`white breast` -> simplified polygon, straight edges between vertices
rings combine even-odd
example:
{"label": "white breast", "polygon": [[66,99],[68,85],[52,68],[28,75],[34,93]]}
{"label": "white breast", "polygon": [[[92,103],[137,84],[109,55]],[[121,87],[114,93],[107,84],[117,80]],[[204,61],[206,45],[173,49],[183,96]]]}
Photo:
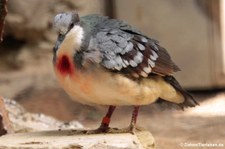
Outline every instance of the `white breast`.
{"label": "white breast", "polygon": [[67,33],[65,38],[59,47],[59,49],[57,51],[56,55],[59,55],[61,53],[66,53],[71,55],[72,56],[75,52],[80,50],[80,48],[84,34],[83,28],[78,25],[76,25]]}

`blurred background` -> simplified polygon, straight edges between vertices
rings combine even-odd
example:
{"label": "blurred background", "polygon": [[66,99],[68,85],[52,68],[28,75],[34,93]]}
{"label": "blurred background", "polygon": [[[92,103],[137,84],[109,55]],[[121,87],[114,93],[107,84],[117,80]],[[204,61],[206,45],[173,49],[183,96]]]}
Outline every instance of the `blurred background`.
{"label": "blurred background", "polygon": [[[0,45],[0,94],[1,96],[15,100],[21,104],[29,111],[35,113],[43,113],[64,121],[79,120],[85,127],[92,128],[96,128],[99,124],[107,108],[101,107],[91,107],[71,101],[69,96],[62,90],[57,81],[53,72],[52,63],[52,49],[56,40],[57,36],[52,27],[52,21],[54,16],[59,12],[77,10],[81,16],[89,14],[98,14],[105,15],[115,18],[124,20],[136,27],[149,36],[158,40],[168,51],[176,63],[183,71],[174,74],[179,82],[194,95],[195,98],[200,102],[201,106],[183,111],[178,111],[171,109],[165,109],[158,105],[144,106],[141,110],[138,121],[138,125],[142,126],[151,131],[156,140],[158,148],[181,148],[180,143],[190,142],[193,143],[223,143],[225,148],[225,96],[224,92],[225,86],[225,0],[134,0],[47,0],[43,1],[37,0],[9,0],[4,35],[4,40]],[[124,127],[129,125],[132,107],[119,107],[113,116],[112,127]]]}

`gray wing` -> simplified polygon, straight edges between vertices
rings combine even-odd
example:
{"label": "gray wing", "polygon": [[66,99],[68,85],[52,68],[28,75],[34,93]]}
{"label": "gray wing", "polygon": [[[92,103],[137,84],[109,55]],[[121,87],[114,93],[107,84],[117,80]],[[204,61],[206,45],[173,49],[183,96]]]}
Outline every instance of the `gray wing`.
{"label": "gray wing", "polygon": [[[143,35],[138,31],[127,24],[125,22],[111,19],[107,19],[104,23],[101,23],[101,26],[96,26],[97,30],[91,40],[89,48],[89,55],[96,55],[96,53],[99,53],[98,56],[99,57],[98,62],[103,66],[108,69],[116,72],[120,72],[134,77],[147,77],[150,73],[156,74],[163,75],[170,75],[174,72],[180,69],[174,64],[166,50],[160,46],[158,42]],[[88,56],[93,57],[94,56]]]}

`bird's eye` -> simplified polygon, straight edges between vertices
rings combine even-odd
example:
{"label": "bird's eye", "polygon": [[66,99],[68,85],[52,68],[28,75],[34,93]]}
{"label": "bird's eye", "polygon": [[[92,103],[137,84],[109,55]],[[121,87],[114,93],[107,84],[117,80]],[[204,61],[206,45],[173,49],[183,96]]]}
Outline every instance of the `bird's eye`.
{"label": "bird's eye", "polygon": [[71,23],[69,27],[71,29],[74,25],[74,23]]}

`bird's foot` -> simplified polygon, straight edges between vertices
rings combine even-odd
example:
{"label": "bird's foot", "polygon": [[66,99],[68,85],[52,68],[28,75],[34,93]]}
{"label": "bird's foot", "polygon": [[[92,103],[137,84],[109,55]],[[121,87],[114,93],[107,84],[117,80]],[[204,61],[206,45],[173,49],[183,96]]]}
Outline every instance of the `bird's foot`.
{"label": "bird's foot", "polygon": [[107,127],[109,126],[102,125],[98,128],[93,130],[89,130],[85,133],[88,134],[96,134],[107,133],[111,132],[113,128]]}
{"label": "bird's foot", "polygon": [[114,130],[113,129],[113,133],[128,133],[135,134],[135,132],[137,128],[136,127],[132,127],[130,126],[125,128]]}
{"label": "bird's foot", "polygon": [[129,133],[134,134],[138,131],[140,131],[144,129],[140,127],[132,127],[130,126],[125,128],[120,129],[116,128],[104,127],[100,127],[96,129],[92,130],[85,130],[85,132],[83,133],[88,134],[96,134],[109,133],[113,133],[111,134],[116,133]]}
{"label": "bird's foot", "polygon": [[116,107],[117,106],[111,106],[113,105],[109,106],[107,114],[106,113],[105,117],[103,117],[101,124],[99,128],[94,130],[90,130],[85,133],[89,134],[95,134],[106,133],[111,132],[112,127],[111,129],[109,126],[111,116],[114,111]]}
{"label": "bird's foot", "polygon": [[108,131],[108,133],[128,133],[135,134],[135,132],[143,130],[144,129],[140,127],[136,127],[131,126],[124,128],[120,129],[116,128],[110,128]]}

